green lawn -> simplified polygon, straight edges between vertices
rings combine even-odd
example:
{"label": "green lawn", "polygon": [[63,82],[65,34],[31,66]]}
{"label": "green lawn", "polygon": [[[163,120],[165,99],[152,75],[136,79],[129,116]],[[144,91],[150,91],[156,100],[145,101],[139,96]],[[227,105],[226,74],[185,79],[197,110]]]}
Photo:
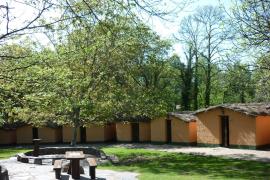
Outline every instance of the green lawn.
{"label": "green lawn", "polygon": [[29,151],[31,149],[24,148],[20,148],[8,147],[10,148],[4,147],[0,147],[0,159],[6,159],[10,157],[15,156],[16,154]]}
{"label": "green lawn", "polygon": [[159,180],[194,179],[257,179],[270,179],[270,163],[261,163],[252,161],[248,161],[228,159],[217,157],[208,157],[198,156],[176,153],[171,153],[140,149],[112,148],[103,148],[103,151],[107,154],[113,154],[119,157],[120,160],[119,164],[115,165],[109,164],[103,165],[98,168],[117,170],[131,171],[140,173],[139,178],[143,180]]}

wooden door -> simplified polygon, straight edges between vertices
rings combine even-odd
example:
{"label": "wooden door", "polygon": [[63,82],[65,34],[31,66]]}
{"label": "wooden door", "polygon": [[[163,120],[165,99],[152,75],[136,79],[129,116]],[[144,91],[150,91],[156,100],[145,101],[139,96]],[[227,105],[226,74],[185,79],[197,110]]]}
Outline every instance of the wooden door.
{"label": "wooden door", "polygon": [[139,142],[139,123],[131,123],[132,129],[132,142]]}
{"label": "wooden door", "polygon": [[166,125],[167,139],[167,143],[171,143],[172,142],[171,138],[172,140],[172,133],[171,128],[172,130],[171,125],[171,120],[167,119],[166,121]]}
{"label": "wooden door", "polygon": [[221,136],[222,140],[221,145],[223,147],[229,147],[229,117],[227,116],[221,116]]}
{"label": "wooden door", "polygon": [[82,143],[86,143],[86,128],[84,127],[80,127],[80,142]]}
{"label": "wooden door", "polygon": [[38,139],[39,137],[38,132],[38,128],[34,127],[32,129],[32,135],[33,139]]}

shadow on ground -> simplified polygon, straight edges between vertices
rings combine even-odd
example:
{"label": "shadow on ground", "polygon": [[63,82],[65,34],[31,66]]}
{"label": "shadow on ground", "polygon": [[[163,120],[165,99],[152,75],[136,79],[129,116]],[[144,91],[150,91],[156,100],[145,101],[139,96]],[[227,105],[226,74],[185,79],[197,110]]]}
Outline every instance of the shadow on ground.
{"label": "shadow on ground", "polygon": [[116,151],[115,154],[120,159],[119,163],[112,165],[112,169],[121,169],[129,171],[135,171],[141,173],[163,174],[167,174],[184,175],[190,176],[194,175],[199,176],[206,176],[211,178],[246,179],[268,179],[270,176],[270,164],[268,163],[241,160],[216,157],[195,156],[193,155],[177,153],[170,153],[162,152],[146,151],[131,149],[126,149],[122,151]]}

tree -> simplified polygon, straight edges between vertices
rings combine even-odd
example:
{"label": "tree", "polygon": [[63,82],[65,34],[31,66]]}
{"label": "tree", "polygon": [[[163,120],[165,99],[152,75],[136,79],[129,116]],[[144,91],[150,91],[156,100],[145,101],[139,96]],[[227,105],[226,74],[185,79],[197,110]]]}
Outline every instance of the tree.
{"label": "tree", "polygon": [[252,101],[253,98],[254,100],[255,90],[254,86],[255,82],[254,81],[252,72],[247,65],[237,62],[230,66],[229,65],[227,72],[223,73],[223,78],[227,85],[223,88],[227,90],[225,90],[224,92],[223,99],[224,103],[236,103],[241,102],[239,103],[244,103]]}
{"label": "tree", "polygon": [[264,63],[269,62],[269,54],[265,54],[264,56],[258,58],[255,63],[257,68],[254,69],[254,73],[253,73],[255,85],[254,87],[255,89],[255,101],[260,102],[269,102],[270,100],[270,92],[269,94],[270,82],[269,84],[270,76],[269,69],[266,67],[270,67],[266,64]]}
{"label": "tree", "polygon": [[[198,88],[199,84],[198,79],[198,62],[200,54],[201,42],[200,26],[200,22],[196,21],[194,15],[190,15],[188,16],[183,18],[181,22],[177,37],[176,37],[181,43],[182,41],[183,46],[189,46],[190,51],[193,51],[189,53],[195,54],[194,55],[195,60],[194,65],[194,75],[194,80],[193,97],[192,95],[193,101],[193,109],[197,110],[198,108]],[[192,60],[190,60],[192,64]]]}
{"label": "tree", "polygon": [[143,116],[154,117],[166,114],[166,112],[173,109],[174,105],[174,97],[172,76],[171,69],[169,65],[170,59],[168,52],[171,46],[169,41],[161,40],[159,36],[152,32],[148,27],[143,24],[138,24],[133,27],[128,37],[124,38],[129,40],[129,48],[125,50],[127,54],[125,61],[121,66],[118,66],[118,71],[120,71],[117,76],[116,87],[117,92],[115,94],[119,95],[115,103],[120,106],[114,106],[118,109],[116,111],[120,116],[129,117]]}
{"label": "tree", "polygon": [[217,62],[220,58],[220,54],[222,50],[222,46],[225,40],[227,39],[228,33],[225,29],[223,23],[225,18],[222,11],[219,8],[211,6],[205,6],[202,8],[198,9],[195,15],[194,16],[195,20],[199,22],[201,24],[202,30],[201,29],[202,37],[202,48],[200,51],[200,57],[201,55],[205,59],[207,63],[205,69],[205,91],[204,104],[206,108],[210,105],[211,95],[211,79],[213,75],[212,70],[212,65]]}
{"label": "tree", "polygon": [[247,47],[256,47],[254,48],[260,47],[262,51],[263,50],[267,52],[268,51],[269,53],[270,41],[270,28],[269,30],[270,22],[270,1],[268,0],[237,0],[232,10],[234,25],[236,29],[243,39],[245,40],[244,43]]}
{"label": "tree", "polygon": [[[18,2],[10,2],[6,1],[5,4],[3,1],[0,5],[1,15],[0,25],[2,28],[1,27],[0,38],[0,44],[4,44],[8,41],[17,37],[17,38],[23,35],[31,33],[33,33],[38,29],[47,26],[55,22],[51,22],[44,24],[40,24],[38,21],[42,19],[44,14],[53,6],[53,2],[50,0],[41,0],[33,2],[24,0],[26,1]],[[25,8],[33,11],[33,15],[30,20],[26,19],[20,19],[20,17],[16,13],[18,7],[14,9],[13,5],[21,6]],[[16,20],[18,19],[22,20],[20,21]],[[5,56],[3,57],[7,57],[9,56]]]}
{"label": "tree", "polygon": [[192,45],[193,44],[190,44],[187,50],[187,52],[185,52],[185,57],[187,62],[186,67],[185,65],[183,69],[182,67],[182,76],[181,74],[183,84],[182,95],[182,109],[186,111],[189,110],[190,110],[190,103],[192,96],[192,88],[193,82],[192,84],[193,76],[193,69],[192,64],[194,53],[194,49]]}

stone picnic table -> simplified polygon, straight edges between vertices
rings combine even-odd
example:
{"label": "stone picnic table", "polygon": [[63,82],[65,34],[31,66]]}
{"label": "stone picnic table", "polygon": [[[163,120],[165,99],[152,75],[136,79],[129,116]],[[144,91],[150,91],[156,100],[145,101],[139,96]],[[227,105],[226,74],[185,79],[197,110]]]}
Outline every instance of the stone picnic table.
{"label": "stone picnic table", "polygon": [[74,179],[80,179],[80,160],[85,159],[85,153],[84,155],[83,151],[68,151],[65,153],[65,157],[66,159],[71,161],[70,164],[71,172],[73,180]]}

